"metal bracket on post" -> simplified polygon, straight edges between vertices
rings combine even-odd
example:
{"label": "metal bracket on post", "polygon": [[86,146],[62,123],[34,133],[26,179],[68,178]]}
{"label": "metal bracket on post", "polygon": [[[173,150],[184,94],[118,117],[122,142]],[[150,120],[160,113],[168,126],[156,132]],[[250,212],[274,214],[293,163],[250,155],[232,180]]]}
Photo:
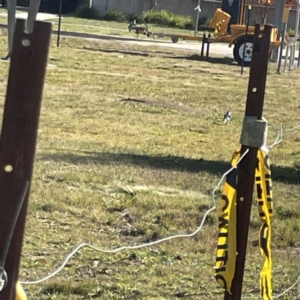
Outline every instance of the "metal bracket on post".
{"label": "metal bracket on post", "polygon": [[3,267],[0,267],[0,292],[2,292],[2,291],[6,286],[8,281],[7,274]]}
{"label": "metal bracket on post", "polygon": [[243,121],[242,134],[241,132],[240,144],[247,146],[259,148],[266,144],[267,134],[267,122],[265,119],[259,120],[255,117],[250,116],[246,116]]}

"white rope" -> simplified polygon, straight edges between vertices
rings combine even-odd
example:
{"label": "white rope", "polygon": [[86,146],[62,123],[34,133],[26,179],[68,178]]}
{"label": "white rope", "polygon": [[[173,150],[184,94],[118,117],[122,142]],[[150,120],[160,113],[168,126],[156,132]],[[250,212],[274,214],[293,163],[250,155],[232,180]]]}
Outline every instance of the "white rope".
{"label": "white rope", "polygon": [[120,252],[124,250],[134,250],[155,245],[158,244],[175,239],[182,238],[187,238],[192,237],[198,233],[202,228],[205,222],[207,217],[212,211],[216,209],[215,193],[219,188],[226,176],[234,169],[235,169],[240,162],[245,156],[249,152],[248,148],[239,159],[236,165],[231,167],[230,169],[223,174],[221,178],[212,192],[212,200],[213,206],[209,209],[205,213],[199,226],[195,231],[189,234],[181,234],[164,238],[156,241],[144,244],[132,246],[124,246],[114,249],[108,250],[102,249],[86,243],[82,243],[77,246],[65,259],[59,268],[45,277],[41,279],[34,281],[24,281],[20,284],[27,285],[32,285],[39,284],[53,277],[61,271],[66,265],[71,258],[82,248],[87,247],[93,250],[104,253],[115,253]]}
{"label": "white rope", "polygon": [[272,147],[277,145],[282,142],[283,136],[283,132],[286,131],[284,132],[289,132],[294,130],[300,128],[300,124],[297,125],[291,128],[285,129],[284,125],[281,122],[280,129],[281,130],[277,130],[272,124],[269,124],[275,131],[277,133],[277,137],[273,144],[270,146],[268,147],[272,148]]}
{"label": "white rope", "polygon": [[272,124],[269,124],[277,134],[277,136],[275,140],[272,145],[271,145],[267,147],[272,148],[282,142],[283,126],[283,124],[281,124],[281,127],[279,132]]}
{"label": "white rope", "polygon": [[196,11],[197,9],[200,13],[201,11],[200,5],[196,6],[198,7],[195,7],[194,11],[195,10]]}
{"label": "white rope", "polygon": [[290,287],[285,290],[280,294],[278,294],[274,296],[273,295],[273,299],[277,299],[283,296],[284,295],[294,287],[295,287],[300,280],[300,275],[295,282]]}
{"label": "white rope", "polygon": [[[102,249],[86,243],[82,243],[77,246],[65,259],[59,268],[45,277],[41,279],[34,281],[21,281],[21,284],[26,285],[32,285],[39,284],[53,277],[61,271],[66,265],[71,258],[81,249],[85,247],[89,248],[96,251],[104,253],[115,253],[120,252],[124,250],[133,250],[151,246],[174,239],[179,238],[185,238],[192,237],[198,233],[202,228],[207,217],[212,211],[216,209],[215,193],[219,188],[225,178],[231,171],[237,167],[237,166],[249,151],[248,148],[241,156],[238,161],[237,164],[224,173],[221,178],[212,192],[212,202],[213,206],[209,209],[205,213],[199,226],[193,233],[189,234],[183,234],[172,236],[156,241],[144,244],[133,246],[123,246],[115,249],[109,250]],[[283,130],[288,131],[292,131],[300,127],[300,124],[289,129],[284,129],[283,125],[282,123],[280,131],[276,130],[274,126],[271,125],[273,129],[277,132],[277,137],[275,141],[271,146],[266,147],[270,149],[282,142],[282,134]],[[280,298],[297,285],[300,280],[300,275],[295,282],[288,288],[281,293],[273,296],[274,299]],[[254,290],[251,290],[246,293],[254,292]]]}
{"label": "white rope", "polygon": [[[288,129],[285,129],[283,124],[281,124],[280,131],[278,131],[272,126],[278,134],[278,135],[275,141],[272,145],[272,147],[276,145],[277,145],[282,142],[283,136],[283,131],[292,131],[300,127],[300,124]],[[274,299],[277,299],[283,296],[284,295],[297,285],[300,280],[300,275],[297,279],[291,286],[286,289],[281,293],[273,296]]]}
{"label": "white rope", "polygon": [[287,129],[285,129],[283,125],[282,123],[283,130],[286,131],[294,131],[292,130],[296,129],[300,127],[300,124],[297,125],[291,128]]}

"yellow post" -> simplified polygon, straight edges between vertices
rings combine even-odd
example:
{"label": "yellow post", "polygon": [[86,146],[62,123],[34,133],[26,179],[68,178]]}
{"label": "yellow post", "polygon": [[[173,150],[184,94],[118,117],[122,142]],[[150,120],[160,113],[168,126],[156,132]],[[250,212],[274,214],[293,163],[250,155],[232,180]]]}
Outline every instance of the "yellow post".
{"label": "yellow post", "polygon": [[26,294],[25,293],[19,281],[18,281],[16,285],[16,299],[14,300],[27,300]]}

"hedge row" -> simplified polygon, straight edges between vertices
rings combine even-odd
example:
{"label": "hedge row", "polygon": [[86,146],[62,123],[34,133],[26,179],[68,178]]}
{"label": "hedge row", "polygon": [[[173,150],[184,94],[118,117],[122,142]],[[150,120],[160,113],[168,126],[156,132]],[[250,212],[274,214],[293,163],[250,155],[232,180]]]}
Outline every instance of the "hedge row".
{"label": "hedge row", "polygon": [[[100,15],[96,8],[90,8],[85,5],[79,7],[76,11],[75,16],[83,18],[101,20],[121,22],[130,22],[134,20],[138,23],[144,23],[144,22],[152,24],[162,25],[170,27],[174,27],[182,29],[189,29],[191,30],[195,28],[195,22],[192,18],[188,16],[178,15],[165,10],[157,11],[145,11],[142,15],[134,14],[125,15],[122,11],[116,10],[109,10],[105,15]],[[203,17],[199,19],[199,27],[208,27],[208,22],[207,18]]]}

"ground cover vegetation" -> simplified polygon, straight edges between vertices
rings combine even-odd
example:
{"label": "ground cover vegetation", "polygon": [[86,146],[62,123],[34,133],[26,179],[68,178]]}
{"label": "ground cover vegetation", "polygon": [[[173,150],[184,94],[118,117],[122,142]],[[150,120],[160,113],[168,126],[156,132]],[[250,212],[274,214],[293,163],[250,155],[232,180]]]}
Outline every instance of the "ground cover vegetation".
{"label": "ground cover vegetation", "polygon": [[[192,30],[195,29],[195,20],[191,16],[179,15],[166,10],[151,10],[145,11],[140,14],[136,13],[126,14],[119,10],[108,10],[103,16],[98,12],[96,8],[91,8],[87,5],[79,6],[75,13],[75,16],[83,18],[98,20],[112,21],[119,22],[123,22],[127,21],[130,22],[134,20],[138,23],[147,23],[166,26],[175,28]],[[207,29],[210,20],[205,17],[200,17],[198,25],[200,29],[204,28]]]}
{"label": "ground cover vegetation", "polygon": [[[35,280],[49,274],[79,242],[87,242],[104,249],[149,242],[180,233],[191,233],[197,228],[207,208],[211,207],[211,193],[223,172],[229,168],[231,155],[238,147],[247,91],[248,75],[240,76],[238,66],[230,59],[212,57],[208,61],[200,59],[194,52],[107,41],[62,38],[60,48],[56,48],[56,39],[54,35],[50,51],[40,122],[34,175],[27,220],[20,274],[21,280]],[[213,279],[217,239],[218,219],[215,211],[208,218],[202,230],[192,238],[175,240],[139,250],[108,254],[87,250],[80,251],[57,276],[39,285],[25,286],[29,299],[200,299],[222,299],[223,291]],[[284,141],[272,150],[270,157],[272,163],[274,208],[273,232],[274,292],[279,293],[292,284],[299,274],[298,262],[300,247],[299,201],[300,163],[300,130],[284,133]],[[264,117],[276,127],[283,123],[287,129],[299,123],[299,70],[276,75],[276,65],[270,64],[267,86]],[[248,296],[258,296],[260,271],[262,260],[258,246],[259,218],[254,197],[252,212],[245,275],[244,291],[253,291]],[[7,80],[8,64],[3,62],[0,66],[1,115],[3,107]],[[233,118],[226,126],[222,122],[223,114],[229,109],[233,111]],[[4,50],[7,46],[7,32],[1,31],[0,42]],[[275,139],[275,135],[270,128],[269,140]],[[220,200],[221,188],[216,195]]]}
{"label": "ground cover vegetation", "polygon": [[[64,15],[62,18],[61,29],[62,31],[77,32],[102,35],[125,36],[136,37],[135,32],[129,32],[128,27],[129,23],[136,19],[137,24],[143,25],[146,22],[150,32],[170,34],[193,35],[195,27],[194,22],[190,17],[177,15],[166,11],[145,12],[143,16],[140,16],[136,14],[125,15],[121,12],[117,11],[109,11],[104,16],[100,16],[96,10],[84,7],[80,7],[75,14]],[[208,20],[201,18],[199,25],[199,34],[211,31],[208,27]],[[7,24],[7,9],[0,9],[0,24]],[[47,21],[52,22],[54,31],[58,29],[58,16],[52,15],[54,16]],[[147,37],[139,34],[139,39],[147,38]],[[17,11],[17,13],[22,13],[22,11]],[[161,36],[159,39],[163,39]]]}

